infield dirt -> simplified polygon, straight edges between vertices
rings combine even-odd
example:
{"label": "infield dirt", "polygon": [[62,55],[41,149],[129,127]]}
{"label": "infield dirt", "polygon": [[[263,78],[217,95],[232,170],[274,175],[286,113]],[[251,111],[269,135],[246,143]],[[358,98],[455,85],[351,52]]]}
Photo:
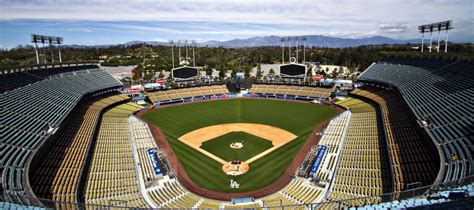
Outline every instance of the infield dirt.
{"label": "infield dirt", "polygon": [[291,132],[272,126],[260,124],[246,123],[233,123],[229,124],[222,124],[210,126],[198,129],[190,132],[178,138],[182,142],[211,158],[222,164],[226,164],[228,161],[223,160],[215,155],[208,152],[200,148],[203,142],[207,141],[226,134],[232,132],[245,132],[264,139],[271,141],[274,146],[255,156],[248,160],[244,161],[249,164],[291,141],[298,137]]}

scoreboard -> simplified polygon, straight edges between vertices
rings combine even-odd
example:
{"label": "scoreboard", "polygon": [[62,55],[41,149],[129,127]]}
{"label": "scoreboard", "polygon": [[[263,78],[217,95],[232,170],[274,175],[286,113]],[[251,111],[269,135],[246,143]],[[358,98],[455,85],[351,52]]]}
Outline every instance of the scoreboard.
{"label": "scoreboard", "polygon": [[189,67],[177,67],[179,68],[172,69],[172,77],[175,79],[182,79],[180,80],[186,79],[190,79],[198,76],[198,72],[197,68]]}
{"label": "scoreboard", "polygon": [[280,66],[280,73],[282,77],[304,77],[306,74],[306,66],[301,64],[286,64]]}

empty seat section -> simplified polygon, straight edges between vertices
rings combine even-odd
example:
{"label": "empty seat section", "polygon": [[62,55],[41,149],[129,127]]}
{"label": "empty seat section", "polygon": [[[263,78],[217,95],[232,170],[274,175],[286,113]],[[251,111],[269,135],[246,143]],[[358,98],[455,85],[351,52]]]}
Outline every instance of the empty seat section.
{"label": "empty seat section", "polygon": [[131,139],[128,127],[128,118],[130,114],[137,110],[137,106],[131,103],[115,106],[115,107],[106,111],[102,117],[98,134],[92,154],[91,164],[88,171],[84,194],[86,204],[111,205],[146,208],[147,206],[139,192],[133,155]]}
{"label": "empty seat section", "polygon": [[[29,204],[28,199],[14,196],[25,196],[24,189],[24,172],[29,156],[35,154],[35,150],[55,131],[57,127],[62,127],[61,123],[74,108],[84,95],[107,88],[122,86],[121,83],[108,73],[94,66],[86,67],[72,67],[59,70],[36,70],[42,71],[41,75],[34,75],[30,72],[21,74],[26,74],[23,79],[26,83],[0,94],[0,104],[2,108],[2,116],[0,120],[0,126],[2,130],[1,137],[5,144],[2,144],[2,151],[5,151],[5,155],[2,155],[2,161],[1,168],[3,193],[10,196],[6,196],[6,201],[15,201],[19,203]],[[27,78],[39,78],[33,81]]]}
{"label": "empty seat section", "polygon": [[102,109],[113,104],[128,99],[123,96],[110,95],[108,96],[99,96],[86,101],[78,106],[70,118],[71,119],[61,132],[38,169],[33,175],[31,179],[31,184],[35,193],[38,197],[51,199],[56,201],[65,202],[77,202],[76,194],[77,192],[77,185],[82,171],[84,167],[85,161],[97,122],[100,113]]}
{"label": "empty seat section", "polygon": [[[340,162],[331,191],[326,200],[329,201],[336,201],[361,197],[377,195],[389,192],[390,181],[390,173],[387,151],[384,142],[385,141],[377,126],[377,115],[376,110],[372,105],[361,100],[349,97],[344,100],[339,102],[339,104],[348,108],[353,112],[343,150],[340,158]],[[349,201],[344,201],[345,206],[358,206],[365,205],[367,202],[372,203],[377,203],[382,200],[376,197],[374,198]],[[336,203],[326,203],[321,207],[330,208],[335,207]]]}
{"label": "empty seat section", "polygon": [[424,138],[415,128],[416,124],[409,116],[408,109],[400,100],[402,100],[395,91],[390,91],[368,87],[361,89],[356,89],[353,94],[368,98],[378,103],[382,112],[384,128],[385,130],[393,168],[394,176],[394,191],[397,192],[408,189],[408,184],[417,183],[422,186],[429,185],[433,183],[436,176],[438,163],[434,155],[435,150],[430,150],[432,142]]}

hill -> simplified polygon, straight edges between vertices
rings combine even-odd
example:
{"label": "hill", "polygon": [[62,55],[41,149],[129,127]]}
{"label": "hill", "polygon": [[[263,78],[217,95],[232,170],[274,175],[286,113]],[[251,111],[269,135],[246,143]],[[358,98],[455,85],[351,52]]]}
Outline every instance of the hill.
{"label": "hill", "polygon": [[[327,47],[334,48],[338,48],[355,47],[365,45],[397,44],[416,43],[421,40],[402,40],[389,38],[380,36],[376,36],[367,38],[341,38],[319,35],[308,35],[306,43],[309,46]],[[221,42],[213,41],[201,43],[201,45],[215,47],[219,46],[236,48],[239,47],[250,47],[273,46],[280,46],[282,37],[278,36],[265,36],[263,37],[255,37],[244,39],[235,39]]]}
{"label": "hill", "polygon": [[[332,48],[340,48],[355,47],[365,45],[372,45],[395,44],[417,43],[421,41],[417,39],[407,40],[394,39],[386,37],[381,36],[377,36],[365,38],[342,38],[319,35],[308,35],[306,42],[308,46],[327,47]],[[198,42],[197,46],[204,47],[221,47],[234,48],[254,47],[271,46],[281,46],[281,36],[275,36],[254,37],[243,39],[235,39],[224,41],[217,41],[213,40],[205,42],[199,43]],[[123,44],[127,46],[139,44],[145,44],[154,46],[161,45],[166,46],[170,44],[165,42],[149,41],[133,41]]]}

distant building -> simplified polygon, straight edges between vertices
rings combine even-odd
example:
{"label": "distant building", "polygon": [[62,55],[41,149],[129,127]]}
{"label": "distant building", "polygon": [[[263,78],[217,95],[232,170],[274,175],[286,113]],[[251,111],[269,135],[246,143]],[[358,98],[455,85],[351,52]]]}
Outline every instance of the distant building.
{"label": "distant building", "polygon": [[337,87],[339,87],[340,91],[341,90],[353,89],[353,84],[352,80],[347,80],[339,79],[335,81],[336,88]]}

